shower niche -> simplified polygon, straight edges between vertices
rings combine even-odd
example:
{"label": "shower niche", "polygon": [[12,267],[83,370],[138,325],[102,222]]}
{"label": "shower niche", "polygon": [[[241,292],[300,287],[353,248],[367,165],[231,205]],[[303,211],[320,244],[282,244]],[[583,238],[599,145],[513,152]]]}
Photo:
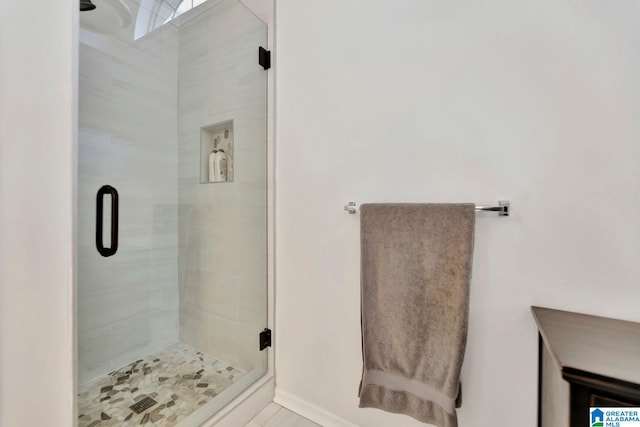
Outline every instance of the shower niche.
{"label": "shower niche", "polygon": [[233,120],[228,120],[200,128],[200,183],[217,183],[232,182],[234,178],[234,124]]}

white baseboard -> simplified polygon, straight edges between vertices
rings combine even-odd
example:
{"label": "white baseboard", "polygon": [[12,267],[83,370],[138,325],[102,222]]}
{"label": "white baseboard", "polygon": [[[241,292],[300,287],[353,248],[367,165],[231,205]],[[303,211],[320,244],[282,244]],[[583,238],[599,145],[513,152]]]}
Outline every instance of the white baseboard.
{"label": "white baseboard", "polygon": [[276,388],[274,401],[284,407],[324,427],[361,427],[337,416],[296,396]]}

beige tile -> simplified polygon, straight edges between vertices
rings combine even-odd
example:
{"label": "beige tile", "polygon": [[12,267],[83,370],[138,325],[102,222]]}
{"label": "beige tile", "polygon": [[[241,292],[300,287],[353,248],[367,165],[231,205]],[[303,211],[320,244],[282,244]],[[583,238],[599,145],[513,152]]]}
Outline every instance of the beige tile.
{"label": "beige tile", "polygon": [[275,415],[264,427],[322,427],[317,424],[310,421],[293,412],[286,409],[287,408],[281,408]]}
{"label": "beige tile", "polygon": [[274,417],[277,412],[283,407],[273,402],[271,402],[251,421],[255,422],[258,426],[264,426],[270,419]]}
{"label": "beige tile", "polygon": [[266,326],[267,322],[267,278],[265,277],[258,281],[243,277],[240,277],[238,281],[239,286],[238,305],[238,314],[239,322],[249,326],[260,328]]}
{"label": "beige tile", "polygon": [[208,319],[207,352],[217,358],[238,366],[243,370],[249,370],[250,366],[240,365],[240,352],[237,343],[237,338],[234,333],[235,329],[235,323],[223,318],[209,314]]}
{"label": "beige tile", "polygon": [[208,346],[208,314],[204,311],[188,305],[180,305],[179,317],[180,332],[179,336],[181,341],[197,348],[202,351],[206,351]]}

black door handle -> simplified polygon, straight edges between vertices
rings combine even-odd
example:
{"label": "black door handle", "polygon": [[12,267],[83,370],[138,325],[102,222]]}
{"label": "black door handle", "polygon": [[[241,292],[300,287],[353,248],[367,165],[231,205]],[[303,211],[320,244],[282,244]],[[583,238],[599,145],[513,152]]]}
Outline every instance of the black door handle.
{"label": "black door handle", "polygon": [[[118,203],[118,192],[113,186],[105,185],[98,190],[96,202],[96,246],[98,251],[102,256],[107,257],[114,255],[117,251],[118,247],[118,214],[119,210]],[[111,208],[111,245],[109,248],[105,248],[103,244],[103,199],[106,194],[110,194],[112,199]]]}

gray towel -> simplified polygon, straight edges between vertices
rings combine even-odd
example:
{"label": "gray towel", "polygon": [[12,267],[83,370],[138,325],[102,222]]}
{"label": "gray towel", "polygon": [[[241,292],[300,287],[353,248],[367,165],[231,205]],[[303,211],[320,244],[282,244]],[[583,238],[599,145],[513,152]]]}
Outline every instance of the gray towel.
{"label": "gray towel", "polygon": [[361,280],[363,373],[360,388],[360,407],[378,408],[389,412],[406,414],[420,421],[442,427],[457,427],[455,401],[460,385],[460,374],[466,343],[469,302],[469,284],[471,273],[475,220],[475,204],[366,204],[361,206]]}

